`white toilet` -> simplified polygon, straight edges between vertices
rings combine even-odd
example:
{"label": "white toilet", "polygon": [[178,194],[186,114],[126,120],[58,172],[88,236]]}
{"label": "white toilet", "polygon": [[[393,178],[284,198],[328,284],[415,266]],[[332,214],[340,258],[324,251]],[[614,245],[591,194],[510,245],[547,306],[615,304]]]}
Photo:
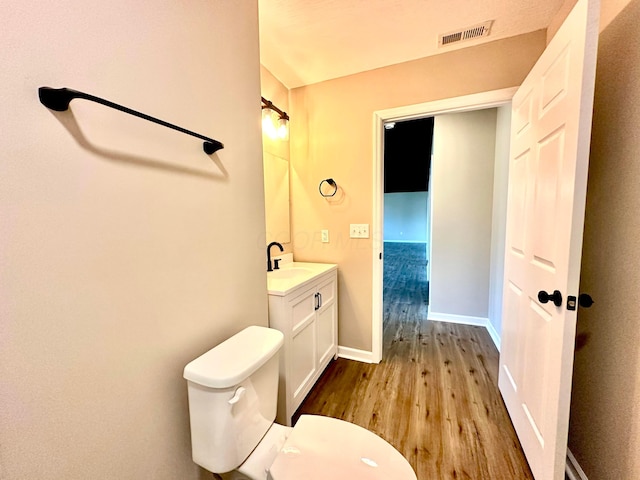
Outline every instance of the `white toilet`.
{"label": "white toilet", "polygon": [[193,459],[195,463],[227,480],[339,480],[344,479],[375,480],[379,479],[416,480],[416,475],[406,459],[386,441],[371,432],[354,424],[323,416],[303,415],[293,428],[275,424],[279,370],[278,353],[284,339],[281,331],[252,325],[191,362],[184,368],[184,377],[188,382],[189,405]]}

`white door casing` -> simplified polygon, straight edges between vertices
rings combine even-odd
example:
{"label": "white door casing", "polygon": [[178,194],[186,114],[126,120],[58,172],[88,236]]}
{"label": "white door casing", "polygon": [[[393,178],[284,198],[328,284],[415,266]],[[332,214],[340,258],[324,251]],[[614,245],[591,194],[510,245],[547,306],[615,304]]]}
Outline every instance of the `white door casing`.
{"label": "white door casing", "polygon": [[[513,98],[505,276],[503,303],[502,345],[500,359],[499,387],[534,476],[538,480],[560,480],[564,478],[576,320],[576,311],[567,310],[567,295],[578,295],[594,87],[599,8],[598,0],[579,0],[576,5]],[[556,289],[563,294],[562,304],[557,308],[553,302],[543,303],[537,299],[540,290],[551,293]]]}

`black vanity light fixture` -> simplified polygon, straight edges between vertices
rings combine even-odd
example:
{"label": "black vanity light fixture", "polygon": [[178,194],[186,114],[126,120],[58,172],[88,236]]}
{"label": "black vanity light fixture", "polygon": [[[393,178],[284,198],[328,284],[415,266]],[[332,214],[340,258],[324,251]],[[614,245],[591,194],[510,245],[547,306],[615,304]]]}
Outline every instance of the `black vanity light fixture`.
{"label": "black vanity light fixture", "polygon": [[70,101],[77,98],[92,101],[123,112],[166,127],[203,140],[203,148],[204,152],[210,155],[225,147],[221,142],[156,118],[90,94],[66,88],[61,88],[57,89],[48,87],[40,87],[38,91],[40,102],[49,109],[56,111],[64,111],[68,110]]}
{"label": "black vanity light fixture", "polygon": [[[261,96],[262,104],[262,120],[263,132],[273,139],[278,138],[284,140],[288,139],[289,133],[288,123],[290,119],[287,113],[276,106],[270,101]],[[274,123],[274,117],[276,113],[278,117]]]}

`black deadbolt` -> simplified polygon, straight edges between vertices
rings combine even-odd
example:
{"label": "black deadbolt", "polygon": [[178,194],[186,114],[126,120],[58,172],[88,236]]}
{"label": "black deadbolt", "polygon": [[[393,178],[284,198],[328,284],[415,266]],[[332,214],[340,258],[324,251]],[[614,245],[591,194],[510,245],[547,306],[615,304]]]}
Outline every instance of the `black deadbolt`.
{"label": "black deadbolt", "polygon": [[556,290],[551,294],[550,294],[545,291],[538,291],[538,299],[541,303],[545,304],[552,300],[555,306],[560,307],[562,304],[562,295],[560,291]]}

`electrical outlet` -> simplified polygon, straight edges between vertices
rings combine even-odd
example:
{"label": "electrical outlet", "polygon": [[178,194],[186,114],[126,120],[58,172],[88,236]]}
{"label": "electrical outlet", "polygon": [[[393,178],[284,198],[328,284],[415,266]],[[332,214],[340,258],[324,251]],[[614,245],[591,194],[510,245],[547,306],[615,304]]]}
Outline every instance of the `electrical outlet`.
{"label": "electrical outlet", "polygon": [[325,229],[324,229],[322,230],[321,231],[321,239],[322,243],[329,243],[329,230]]}
{"label": "electrical outlet", "polygon": [[350,238],[369,238],[369,224],[350,224]]}

